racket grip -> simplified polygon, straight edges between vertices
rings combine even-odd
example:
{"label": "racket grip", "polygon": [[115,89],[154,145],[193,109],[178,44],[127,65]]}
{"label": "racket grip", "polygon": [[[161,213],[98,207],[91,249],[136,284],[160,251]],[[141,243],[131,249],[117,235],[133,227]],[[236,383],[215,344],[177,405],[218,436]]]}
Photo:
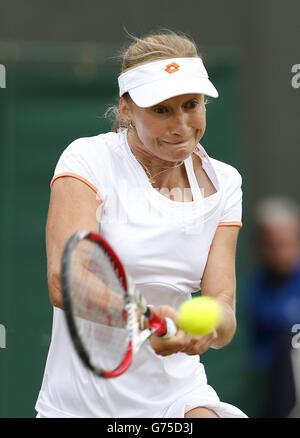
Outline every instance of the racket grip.
{"label": "racket grip", "polygon": [[163,338],[169,338],[175,335],[177,331],[177,327],[175,323],[171,318],[167,317],[161,317],[159,316],[155,313],[150,310],[149,305],[148,308],[146,316],[148,319],[148,325],[151,330],[152,330],[153,334],[155,334]]}
{"label": "racket grip", "polygon": [[177,333],[177,327],[174,321],[170,318],[166,317],[165,319],[166,327],[166,333],[160,337],[164,338],[169,338],[173,336]]}

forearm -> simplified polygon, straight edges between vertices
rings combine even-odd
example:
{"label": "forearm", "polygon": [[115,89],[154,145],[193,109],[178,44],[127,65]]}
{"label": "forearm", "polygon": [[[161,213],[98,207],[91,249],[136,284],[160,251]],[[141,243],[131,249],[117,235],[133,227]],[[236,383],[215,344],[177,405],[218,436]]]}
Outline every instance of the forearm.
{"label": "forearm", "polygon": [[228,345],[231,341],[236,331],[236,322],[235,307],[234,303],[232,303],[227,294],[219,294],[215,299],[220,303],[222,310],[222,316],[220,324],[216,330],[217,334],[217,338],[212,347],[217,349]]}
{"label": "forearm", "polygon": [[[123,297],[109,289],[106,285],[89,270],[88,266],[81,265],[81,269],[73,270],[72,281],[72,306],[76,316],[98,323],[112,325],[118,327],[124,327],[124,322],[123,316],[124,302]],[[50,298],[53,306],[63,309],[63,302],[60,278],[59,274],[50,274],[51,281],[49,281]]]}

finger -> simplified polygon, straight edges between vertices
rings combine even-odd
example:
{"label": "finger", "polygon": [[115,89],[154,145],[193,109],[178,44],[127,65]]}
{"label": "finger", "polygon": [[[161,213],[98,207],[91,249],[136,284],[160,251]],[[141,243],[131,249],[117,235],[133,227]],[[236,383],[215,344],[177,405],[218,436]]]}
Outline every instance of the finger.
{"label": "finger", "polygon": [[153,307],[152,309],[158,316],[163,317],[163,318],[168,317],[174,320],[175,321],[177,316],[177,312],[171,307],[166,305],[164,305],[157,307]]}
{"label": "finger", "polygon": [[209,349],[211,345],[216,341],[217,335],[215,331],[213,331],[208,335],[201,337],[193,337],[190,341],[190,343],[186,345],[184,349],[182,351],[189,355],[190,355],[202,354]]}
{"label": "finger", "polygon": [[188,342],[185,334],[182,330],[178,330],[175,336],[167,339],[164,339],[158,336],[154,335],[150,338],[151,345],[154,350],[157,354],[164,355],[162,356],[176,353],[180,351],[185,347]]}

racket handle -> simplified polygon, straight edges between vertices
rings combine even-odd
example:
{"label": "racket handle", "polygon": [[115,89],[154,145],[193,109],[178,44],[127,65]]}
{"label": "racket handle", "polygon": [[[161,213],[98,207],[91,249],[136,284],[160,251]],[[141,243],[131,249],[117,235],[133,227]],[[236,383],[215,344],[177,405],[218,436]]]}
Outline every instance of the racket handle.
{"label": "racket handle", "polygon": [[169,338],[175,335],[177,331],[177,328],[175,323],[172,319],[167,317],[163,318],[159,316],[155,313],[151,311],[149,307],[148,308],[146,316],[148,317],[148,322],[149,328],[153,330],[153,333],[164,338]]}

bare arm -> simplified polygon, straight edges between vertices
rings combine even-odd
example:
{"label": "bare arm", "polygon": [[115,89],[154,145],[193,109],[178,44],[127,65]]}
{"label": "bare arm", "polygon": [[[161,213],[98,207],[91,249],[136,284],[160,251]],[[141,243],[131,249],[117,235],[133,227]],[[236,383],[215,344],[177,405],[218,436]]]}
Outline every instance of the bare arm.
{"label": "bare arm", "polygon": [[202,294],[212,296],[220,302],[223,310],[223,318],[217,332],[217,338],[213,345],[216,348],[220,348],[228,344],[233,337],[236,330],[236,283],[235,266],[236,248],[239,231],[239,228],[234,226],[227,226],[225,227],[219,227],[216,232],[210,251],[208,258],[201,285]]}
{"label": "bare arm", "polygon": [[79,230],[99,231],[99,223],[97,219],[97,212],[99,220],[99,208],[101,209],[100,201],[93,190],[81,181],[71,177],[63,177],[56,180],[52,187],[46,230],[47,269],[48,275],[48,283],[51,301],[54,306],[62,308],[62,299],[60,282],[61,258],[64,246],[68,238],[74,233]]}

